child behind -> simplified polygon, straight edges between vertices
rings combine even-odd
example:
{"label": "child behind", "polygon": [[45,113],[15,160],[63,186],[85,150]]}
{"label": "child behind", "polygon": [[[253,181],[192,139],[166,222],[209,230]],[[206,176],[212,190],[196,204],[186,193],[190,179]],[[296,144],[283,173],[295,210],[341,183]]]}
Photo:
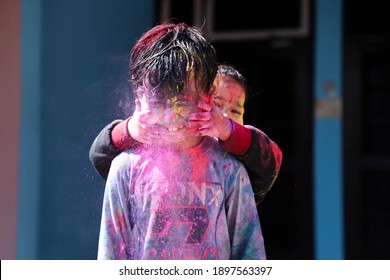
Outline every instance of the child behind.
{"label": "child behind", "polygon": [[156,145],[140,145],[135,149],[123,152],[113,161],[106,184],[99,241],[98,259],[265,259],[265,249],[252,188],[245,168],[213,138],[206,136],[188,137],[183,128],[190,113],[196,111],[198,102],[211,102],[216,86],[213,82],[217,71],[216,55],[214,49],[198,29],[182,24],[164,23],[153,28],[147,32],[138,40],[131,53],[130,64],[131,81],[136,98],[137,109],[150,110],[151,115],[147,122],[152,126],[159,126],[173,133],[171,137],[168,132],[161,136],[165,143]]}

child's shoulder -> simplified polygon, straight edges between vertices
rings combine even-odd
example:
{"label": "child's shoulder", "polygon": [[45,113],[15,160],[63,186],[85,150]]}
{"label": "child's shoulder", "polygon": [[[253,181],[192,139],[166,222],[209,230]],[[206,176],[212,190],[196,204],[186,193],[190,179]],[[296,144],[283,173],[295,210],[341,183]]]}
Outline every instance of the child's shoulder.
{"label": "child's shoulder", "polygon": [[224,162],[234,164],[240,164],[236,157],[222,146],[217,139],[211,137],[207,137],[206,142],[207,140],[206,146],[208,146],[207,150],[210,151],[211,156],[215,158],[216,161],[220,162]]}
{"label": "child's shoulder", "polygon": [[114,158],[111,164],[111,167],[109,168],[119,169],[126,168],[130,166],[132,161],[132,153],[129,151],[124,151]]}

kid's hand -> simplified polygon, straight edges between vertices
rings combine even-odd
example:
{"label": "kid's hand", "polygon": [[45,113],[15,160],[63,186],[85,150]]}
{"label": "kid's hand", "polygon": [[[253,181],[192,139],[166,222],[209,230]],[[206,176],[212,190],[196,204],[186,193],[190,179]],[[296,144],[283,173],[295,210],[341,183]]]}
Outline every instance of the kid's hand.
{"label": "kid's hand", "polygon": [[210,104],[200,101],[198,107],[203,111],[199,112],[192,113],[188,116],[188,120],[186,125],[189,131],[189,135],[194,136],[209,136],[218,138],[223,141],[226,141],[230,136],[232,127],[231,120],[225,117],[219,107],[215,106],[215,103]]}
{"label": "kid's hand", "polygon": [[128,131],[132,138],[140,143],[147,144],[161,143],[165,142],[161,138],[160,134],[164,132],[165,129],[163,127],[156,125],[152,125],[147,122],[151,115],[150,110],[141,110],[140,102],[136,99],[136,108],[131,118],[128,123]]}
{"label": "kid's hand", "polygon": [[182,128],[174,131],[170,131],[166,128],[162,126],[155,124],[151,124],[147,121],[151,118],[152,113],[148,110],[141,110],[140,102],[136,99],[136,109],[128,123],[128,130],[130,134],[133,139],[144,144],[151,144],[156,145],[163,144],[167,144],[175,142],[179,142],[185,139],[188,135],[188,130],[186,126]]}

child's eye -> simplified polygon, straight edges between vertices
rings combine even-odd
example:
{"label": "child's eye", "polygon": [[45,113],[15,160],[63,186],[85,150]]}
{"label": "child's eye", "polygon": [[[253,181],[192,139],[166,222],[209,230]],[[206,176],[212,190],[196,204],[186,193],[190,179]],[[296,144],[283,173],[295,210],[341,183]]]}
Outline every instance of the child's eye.
{"label": "child's eye", "polygon": [[232,113],[237,115],[241,115],[241,112],[240,112],[236,110],[231,110]]}

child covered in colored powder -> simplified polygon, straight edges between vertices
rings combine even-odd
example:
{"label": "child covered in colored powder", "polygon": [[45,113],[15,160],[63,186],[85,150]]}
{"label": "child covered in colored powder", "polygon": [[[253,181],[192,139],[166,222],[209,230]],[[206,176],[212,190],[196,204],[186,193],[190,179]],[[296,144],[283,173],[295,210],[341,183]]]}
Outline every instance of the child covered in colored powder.
{"label": "child covered in colored powder", "polygon": [[197,110],[198,102],[211,103],[217,84],[215,78],[217,70],[216,57],[214,49],[197,28],[184,24],[164,23],[149,30],[138,40],[131,53],[130,64],[131,80],[136,99],[136,111],[149,110],[145,122],[152,127],[164,128],[164,133],[159,136],[164,140],[153,144],[141,144],[136,148],[123,152],[113,160],[108,177],[105,191],[99,240],[98,259],[266,259],[260,224],[252,189],[248,175],[243,165],[224,149],[215,138],[207,136],[188,136],[186,130],[179,129],[186,124],[189,114]]}
{"label": "child covered in colored powder", "polygon": [[[282,153],[277,144],[273,141],[262,131],[250,125],[243,125],[243,118],[249,97],[247,82],[245,78],[236,68],[231,65],[225,63],[218,66],[217,77],[219,81],[213,104],[200,102],[198,106],[202,112],[191,113],[188,118],[186,126],[180,129],[187,129],[189,135],[198,136],[212,136],[218,138],[220,144],[235,156],[247,169],[255,195],[256,202],[259,203],[263,201],[266,195],[272,187],[279,173],[282,160]],[[102,129],[91,146],[89,156],[92,163],[99,174],[106,180],[112,160],[124,150],[136,148],[141,143],[160,141],[164,130],[155,127],[151,128],[142,120],[149,113],[144,111],[136,113],[131,121],[131,117],[125,120],[115,120]],[[151,129],[142,129],[146,126]]]}

